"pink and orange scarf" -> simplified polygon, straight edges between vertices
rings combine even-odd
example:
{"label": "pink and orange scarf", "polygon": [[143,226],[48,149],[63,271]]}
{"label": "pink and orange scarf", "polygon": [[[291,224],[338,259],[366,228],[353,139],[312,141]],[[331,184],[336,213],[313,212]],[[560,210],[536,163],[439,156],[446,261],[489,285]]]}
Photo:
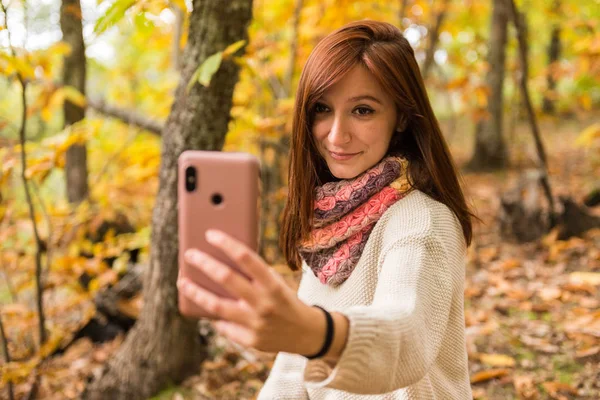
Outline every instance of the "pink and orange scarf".
{"label": "pink and orange scarf", "polygon": [[408,180],[408,161],[404,158],[388,156],[355,178],[327,183],[316,188],[312,231],[308,239],[300,243],[298,251],[321,283],[337,286],[344,282],[351,274],[359,260],[368,238],[376,223],[389,207],[407,195],[412,189]]}

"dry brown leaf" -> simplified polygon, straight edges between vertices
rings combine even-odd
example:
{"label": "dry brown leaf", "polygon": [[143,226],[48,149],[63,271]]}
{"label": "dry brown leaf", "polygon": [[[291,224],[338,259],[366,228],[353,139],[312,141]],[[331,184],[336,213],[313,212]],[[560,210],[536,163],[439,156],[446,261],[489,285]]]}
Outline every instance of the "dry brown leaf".
{"label": "dry brown leaf", "polygon": [[501,268],[506,271],[514,269],[522,266],[522,263],[520,259],[515,258],[511,258],[503,261],[501,265]]}
{"label": "dry brown leaf", "polygon": [[557,287],[544,287],[538,291],[538,295],[542,300],[547,301],[554,300],[560,298],[562,291]]}
{"label": "dry brown leaf", "polygon": [[572,292],[585,292],[591,295],[595,295],[596,291],[596,288],[588,283],[582,282],[568,282],[562,286],[563,290],[566,290]]}
{"label": "dry brown leaf", "polygon": [[138,318],[142,308],[142,304],[143,300],[142,298],[142,294],[138,294],[130,299],[119,299],[117,303],[118,310],[125,315],[130,317],[136,319]]}
{"label": "dry brown leaf", "polygon": [[478,255],[479,253],[479,258],[482,263],[488,263],[492,261],[498,257],[498,248],[496,247],[485,247],[487,248],[480,249]]}
{"label": "dry brown leaf", "polygon": [[529,375],[523,375],[519,376],[513,376],[513,383],[514,387],[519,399],[526,400],[534,400],[538,399],[540,395],[534,384],[534,380],[533,376]]}
{"label": "dry brown leaf", "polygon": [[473,384],[490,380],[496,378],[505,376],[509,374],[511,370],[504,368],[495,368],[497,369],[492,369],[481,371],[472,375],[471,378],[471,383]]}
{"label": "dry brown leaf", "polygon": [[583,349],[576,351],[576,358],[585,358],[594,356],[600,353],[600,346],[596,346],[585,349]]}
{"label": "dry brown leaf", "polygon": [[553,381],[551,382],[543,382],[542,386],[551,397],[557,399],[562,397],[558,397],[561,392],[569,394],[578,395],[578,390],[570,385],[566,383],[557,382]]}

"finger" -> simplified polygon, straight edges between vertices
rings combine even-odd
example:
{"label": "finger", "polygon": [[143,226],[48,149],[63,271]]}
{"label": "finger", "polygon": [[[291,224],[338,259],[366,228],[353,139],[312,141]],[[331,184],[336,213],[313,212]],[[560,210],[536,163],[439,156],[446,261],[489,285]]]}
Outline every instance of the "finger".
{"label": "finger", "polygon": [[258,300],[255,288],[253,288],[252,283],[247,279],[227,265],[222,263],[209,255],[196,249],[189,249],[185,254],[186,261],[192,266],[200,270],[216,283],[225,288],[228,292],[237,297],[244,299],[251,305],[255,305]]}
{"label": "finger", "polygon": [[231,322],[220,320],[222,321],[217,321],[213,324],[217,332],[222,335],[226,337],[230,340],[236,343],[245,347],[254,347],[255,345],[254,335],[251,330],[243,326]]}
{"label": "finger", "polygon": [[217,230],[208,230],[206,233],[206,240],[223,251],[228,257],[242,268],[244,272],[256,280],[262,285],[267,288],[272,288],[276,283],[268,265],[267,266],[261,257],[243,243],[227,234]]}
{"label": "finger", "polygon": [[178,288],[182,294],[204,309],[218,318],[229,321],[232,321],[244,326],[250,326],[253,316],[248,307],[244,307],[242,301],[229,299],[220,297],[197,285],[186,278],[181,278],[177,283]]}

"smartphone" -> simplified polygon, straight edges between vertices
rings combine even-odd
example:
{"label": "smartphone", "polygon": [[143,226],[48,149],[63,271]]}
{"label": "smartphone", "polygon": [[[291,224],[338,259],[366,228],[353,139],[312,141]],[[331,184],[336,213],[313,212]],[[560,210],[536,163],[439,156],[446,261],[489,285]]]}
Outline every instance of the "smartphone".
{"label": "smartphone", "polygon": [[[220,250],[205,241],[205,232],[210,229],[218,229],[239,240],[254,251],[258,250],[260,168],[258,159],[251,154],[239,152],[205,151],[189,150],[183,152],[178,159],[178,195],[179,275],[187,278],[221,297],[234,298],[229,292],[196,268],[187,264],[184,258],[184,253],[191,248],[199,249],[231,267],[246,278],[251,279]],[[210,313],[179,292],[178,299],[179,312],[184,316],[194,318],[215,318]]]}

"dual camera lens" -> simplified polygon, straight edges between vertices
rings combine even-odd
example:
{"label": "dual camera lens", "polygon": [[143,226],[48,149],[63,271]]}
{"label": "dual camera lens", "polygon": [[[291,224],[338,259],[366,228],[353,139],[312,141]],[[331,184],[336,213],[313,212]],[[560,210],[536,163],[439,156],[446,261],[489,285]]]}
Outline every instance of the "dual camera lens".
{"label": "dual camera lens", "polygon": [[[185,168],[185,187],[187,192],[194,192],[196,189],[198,184],[198,180],[196,168],[192,166]],[[211,202],[215,205],[220,205],[223,201],[223,196],[219,193],[215,193],[211,195]]]}

